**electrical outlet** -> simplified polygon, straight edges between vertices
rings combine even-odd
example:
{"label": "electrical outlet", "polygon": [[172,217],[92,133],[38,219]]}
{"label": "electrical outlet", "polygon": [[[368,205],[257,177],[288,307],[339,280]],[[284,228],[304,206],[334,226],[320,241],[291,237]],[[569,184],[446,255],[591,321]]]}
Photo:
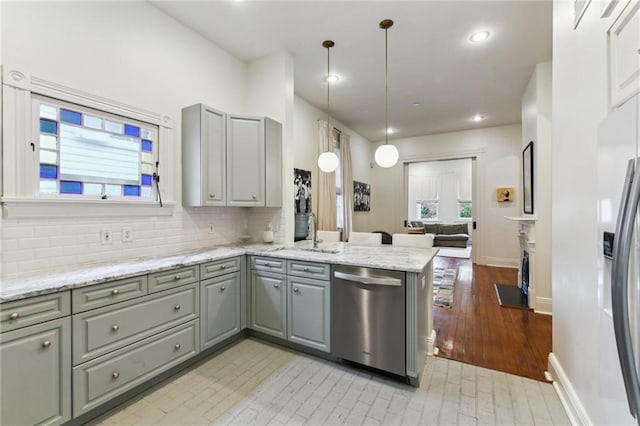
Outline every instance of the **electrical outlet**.
{"label": "electrical outlet", "polygon": [[101,244],[105,245],[109,245],[112,244],[112,234],[110,230],[101,230]]}
{"label": "electrical outlet", "polygon": [[132,228],[122,228],[122,240],[124,243],[128,243],[133,242]]}
{"label": "electrical outlet", "polygon": [[211,222],[208,226],[208,232],[210,233],[214,233],[214,224],[212,223]]}

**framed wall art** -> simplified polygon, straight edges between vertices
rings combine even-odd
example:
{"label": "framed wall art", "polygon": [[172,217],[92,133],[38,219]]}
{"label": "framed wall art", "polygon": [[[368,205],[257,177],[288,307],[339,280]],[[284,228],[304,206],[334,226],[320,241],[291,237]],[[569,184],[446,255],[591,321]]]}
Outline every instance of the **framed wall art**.
{"label": "framed wall art", "polygon": [[532,140],[525,148],[523,151],[523,208],[524,214],[534,214],[534,157],[533,148],[534,144]]}

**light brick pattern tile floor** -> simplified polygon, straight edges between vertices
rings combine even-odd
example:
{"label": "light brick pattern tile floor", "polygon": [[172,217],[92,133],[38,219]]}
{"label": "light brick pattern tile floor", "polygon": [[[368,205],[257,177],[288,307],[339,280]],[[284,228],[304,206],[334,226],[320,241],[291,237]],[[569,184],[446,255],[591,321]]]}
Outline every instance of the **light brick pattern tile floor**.
{"label": "light brick pattern tile floor", "polygon": [[552,385],[440,358],[429,357],[425,366],[420,388],[415,388],[379,375],[296,352],[254,339],[246,339],[191,367],[95,420],[92,424],[109,425],[321,425],[419,425],[570,425],[569,421]]}

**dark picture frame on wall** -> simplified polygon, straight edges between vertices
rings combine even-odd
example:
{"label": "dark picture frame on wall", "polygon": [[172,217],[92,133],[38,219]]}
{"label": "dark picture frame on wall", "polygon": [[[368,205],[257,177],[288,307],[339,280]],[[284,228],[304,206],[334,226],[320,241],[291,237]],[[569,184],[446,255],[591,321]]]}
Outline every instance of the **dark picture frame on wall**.
{"label": "dark picture frame on wall", "polygon": [[523,159],[523,208],[524,214],[534,214],[534,157],[533,148],[534,144],[531,140],[525,148],[522,155]]}

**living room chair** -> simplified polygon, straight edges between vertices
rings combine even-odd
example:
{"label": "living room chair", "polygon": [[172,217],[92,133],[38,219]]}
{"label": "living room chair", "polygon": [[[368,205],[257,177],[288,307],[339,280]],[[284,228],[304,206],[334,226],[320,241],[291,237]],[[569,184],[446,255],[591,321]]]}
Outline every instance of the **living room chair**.
{"label": "living room chair", "polygon": [[350,232],[349,239],[348,243],[352,245],[367,246],[376,246],[382,244],[382,235],[378,233],[360,232]]}
{"label": "living room chair", "polygon": [[338,231],[328,231],[318,230],[317,232],[318,238],[322,241],[320,242],[329,243],[335,243],[340,242],[340,232]]}
{"label": "living room chair", "polygon": [[392,245],[397,246],[419,248],[433,248],[433,234],[393,234],[392,241]]}

